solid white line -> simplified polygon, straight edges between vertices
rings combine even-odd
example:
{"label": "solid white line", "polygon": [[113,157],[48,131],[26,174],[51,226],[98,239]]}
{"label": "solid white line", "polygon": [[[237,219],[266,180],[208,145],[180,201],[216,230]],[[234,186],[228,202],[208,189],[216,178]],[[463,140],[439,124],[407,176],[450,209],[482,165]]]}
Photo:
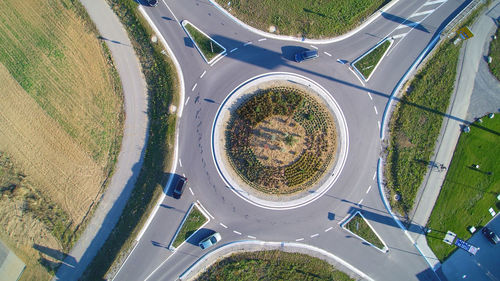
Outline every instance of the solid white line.
{"label": "solid white line", "polygon": [[313,45],[309,45],[313,48],[316,49],[317,49],[319,48]]}
{"label": "solid white line", "polygon": [[373,176],[372,180],[375,180],[376,176],[376,171]]}
{"label": "solid white line", "polygon": [[405,32],[407,33],[404,33],[392,36],[393,39],[396,39],[401,38],[406,36],[409,32]]}
{"label": "solid white line", "polygon": [[235,48],[231,50],[230,49],[230,53],[231,53],[237,50],[239,48]]}
{"label": "solid white line", "polygon": [[349,66],[350,71],[356,76],[363,86],[365,86],[365,84],[363,80],[361,80],[363,79],[359,77],[354,70],[350,67]]}
{"label": "solid white line", "polygon": [[168,259],[174,255],[175,254],[172,254],[166,258],[159,266],[144,279],[144,281],[148,280],[158,269],[162,267],[165,262],[169,260]]}
{"label": "solid white line", "polygon": [[197,200],[198,205],[208,214],[210,218],[215,219],[213,215],[211,215],[209,211],[203,206],[199,200]]}
{"label": "solid white line", "polygon": [[219,223],[220,225],[227,229],[228,227],[222,223]]}
{"label": "solid white line", "polygon": [[331,57],[332,55],[330,53],[326,52],[323,53],[326,54],[326,55]]}
{"label": "solid white line", "polygon": [[247,237],[251,239],[256,239],[256,237],[254,236],[248,235]]}
{"label": "solid white line", "polygon": [[259,42],[267,40],[266,38],[262,38],[258,40]]}
{"label": "solid white line", "polygon": [[330,227],[326,229],[325,232],[331,231],[330,230],[334,227]]}
{"label": "solid white line", "polygon": [[189,188],[190,192],[194,197],[194,192],[192,190],[190,186]]}
{"label": "solid white line", "polygon": [[185,106],[186,106],[190,98],[191,97],[188,97],[185,102]]}
{"label": "solid white line", "polygon": [[235,230],[233,230],[234,233],[239,235],[243,234],[242,233]]}
{"label": "solid white line", "polygon": [[361,205],[361,203],[362,203],[364,199],[361,199],[358,203],[357,205]]}
{"label": "solid white line", "polygon": [[220,56],[214,61],[210,64],[210,68],[211,67],[226,56],[229,54],[226,52]]}
{"label": "solid white line", "polygon": [[173,16],[178,23],[180,24],[179,20],[178,19],[167,4],[166,4],[165,0],[161,1],[163,2]]}
{"label": "solid white line", "polygon": [[411,22],[413,23],[404,24],[404,23],[395,28],[395,30],[396,30],[408,27],[414,28],[416,26],[420,24],[420,22]]}
{"label": "solid white line", "polygon": [[375,113],[378,115],[377,107],[375,105],[374,107]]}
{"label": "solid white line", "polygon": [[179,157],[179,164],[181,168],[182,166],[181,157],[180,159]]}
{"label": "solid white line", "polygon": [[206,73],[206,69],[200,76],[200,79],[203,78],[203,77]]}
{"label": "solid white line", "polygon": [[301,238],[294,240],[298,242],[300,241],[303,241],[304,239],[305,238]]}
{"label": "solid white line", "polygon": [[254,43],[250,41],[243,44],[245,45],[242,46],[246,46]]}
{"label": "solid white line", "polygon": [[437,9],[433,9],[425,11],[412,14],[409,18],[416,17],[423,15],[429,14],[435,11]]}
{"label": "solid white line", "polygon": [[184,173],[183,172],[183,177],[186,177]]}
{"label": "solid white line", "polygon": [[367,190],[366,193],[368,194],[372,187],[371,185],[370,185]]}
{"label": "solid white line", "polygon": [[446,0],[437,0],[435,1],[429,1],[422,5],[423,6],[431,5],[436,4],[442,3],[448,1]]}
{"label": "solid white line", "polygon": [[197,86],[197,82],[196,84],[194,84],[193,88],[192,86],[192,91],[194,91]]}
{"label": "solid white line", "polygon": [[350,215],[349,212],[342,220],[337,223],[340,224],[346,220]]}
{"label": "solid white line", "polygon": [[381,129],[381,125],[380,121],[376,121],[378,122],[378,126],[379,130]]}
{"label": "solid white line", "polygon": [[373,100],[373,98],[370,92],[367,92],[369,96],[370,100]]}
{"label": "solid white line", "polygon": [[312,238],[319,236],[319,234],[317,233],[310,236]]}

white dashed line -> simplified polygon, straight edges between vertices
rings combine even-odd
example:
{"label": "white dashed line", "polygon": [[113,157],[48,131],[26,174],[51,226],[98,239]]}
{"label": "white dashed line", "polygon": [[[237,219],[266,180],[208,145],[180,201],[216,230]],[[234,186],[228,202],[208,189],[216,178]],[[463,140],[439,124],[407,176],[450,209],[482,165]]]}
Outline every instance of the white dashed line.
{"label": "white dashed line", "polygon": [[378,111],[376,106],[374,106],[375,113],[378,115]]}
{"label": "white dashed line", "polygon": [[230,53],[231,53],[237,50],[239,48],[235,48],[231,50],[230,49]]}
{"label": "white dashed line", "polygon": [[364,199],[361,199],[358,203],[357,205],[361,205],[361,203],[362,203]]}
{"label": "white dashed line", "polygon": [[197,86],[197,82],[196,84],[194,84],[193,88],[192,86],[192,91],[194,91]]}
{"label": "white dashed line", "polygon": [[256,237],[254,236],[248,235],[247,237],[251,239],[256,239]]}
{"label": "white dashed line", "polygon": [[421,12],[415,13],[410,16],[410,18],[415,17],[417,17],[423,15],[429,14],[435,11],[435,9],[431,9],[433,10],[429,10]]}
{"label": "white dashed line", "polygon": [[246,46],[254,43],[250,42],[252,41],[244,43],[243,47],[244,46]]}
{"label": "white dashed line", "polygon": [[370,92],[367,92],[370,99],[371,100],[373,100],[373,98]]}
{"label": "white dashed line", "polygon": [[381,125],[380,121],[376,121],[378,122],[378,126],[379,130],[381,129]]}
{"label": "white dashed line", "polygon": [[234,233],[239,235],[243,234],[242,233],[235,230],[233,230]]}
{"label": "white dashed line", "polygon": [[328,227],[330,228],[325,229],[325,232],[327,232],[331,230],[332,229],[334,228],[332,227]]}
{"label": "white dashed line", "polygon": [[317,233],[310,236],[312,238],[319,236],[319,234]]}
{"label": "white dashed line", "polygon": [[194,192],[192,190],[190,186],[189,188],[190,192],[194,197]]}
{"label": "white dashed line", "polygon": [[181,168],[182,166],[181,157],[180,159],[179,157],[179,164]]}
{"label": "white dashed line", "polygon": [[191,97],[188,97],[185,102],[185,106],[186,106],[190,98]]}
{"label": "white dashed line", "polygon": [[368,194],[371,189],[372,186],[370,185],[367,190],[366,193]]}
{"label": "white dashed line", "polygon": [[228,227],[222,223],[219,223],[220,225],[227,229]]}
{"label": "white dashed line", "polygon": [[447,1],[448,0],[437,0],[435,1],[429,1],[422,5],[423,6],[431,5],[436,4],[443,3]]}
{"label": "white dashed line", "polygon": [[319,48],[315,46],[313,46],[315,45],[310,45],[311,47],[317,50]]}
{"label": "white dashed line", "polygon": [[330,53],[326,52],[323,53],[326,54],[326,55],[331,57],[332,55]]}
{"label": "white dashed line", "polygon": [[200,76],[200,79],[203,78],[203,77],[206,73],[206,69]]}
{"label": "white dashed line", "polygon": [[266,38],[262,38],[258,40],[259,42],[267,40]]}
{"label": "white dashed line", "polygon": [[298,242],[300,241],[303,241],[304,239],[305,238],[301,238],[294,240]]}
{"label": "white dashed line", "polygon": [[376,172],[375,171],[372,179],[373,180],[375,180],[376,176]]}

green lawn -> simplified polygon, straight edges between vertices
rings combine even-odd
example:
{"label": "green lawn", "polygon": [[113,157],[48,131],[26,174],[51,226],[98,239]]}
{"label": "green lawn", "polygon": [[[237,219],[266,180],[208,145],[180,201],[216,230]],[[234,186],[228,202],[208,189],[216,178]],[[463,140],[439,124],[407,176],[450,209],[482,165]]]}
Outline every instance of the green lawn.
{"label": "green lawn", "polygon": [[216,0],[217,3],[244,22],[256,28],[267,31],[271,25],[276,27],[276,34],[299,36],[304,36],[310,38],[319,38],[330,37],[343,34],[357,26],[383,5],[390,1],[386,0],[338,0],[334,1],[324,0],[288,0],[285,2],[278,0],[232,0],[229,8],[227,5],[229,1],[225,0]]}
{"label": "green lawn", "polygon": [[497,36],[497,40],[492,40],[490,46],[489,54],[492,58],[492,63],[489,64],[490,70],[493,75],[500,81],[500,30],[498,28],[495,34]]}
{"label": "green lawn", "polygon": [[[469,133],[462,133],[456,148],[454,155],[439,196],[427,225],[433,230],[427,238],[430,247],[442,262],[456,248],[442,242],[445,232],[450,230],[457,234],[461,239],[468,239],[471,235],[467,230],[470,226],[474,226],[478,229],[483,226],[492,218],[488,211],[491,206],[498,212],[500,205],[496,197],[500,192],[500,166],[498,160],[500,156],[500,116],[498,115],[491,119],[487,117],[482,118],[483,123],[476,122]],[[472,164],[479,164],[479,169],[472,169]]]}
{"label": "green lawn", "polygon": [[275,250],[269,251],[249,252],[234,254],[217,262],[200,275],[196,280],[203,281],[207,280],[242,281],[247,280],[251,281],[260,280],[285,280],[296,281],[311,280],[332,280],[341,281],[354,280],[345,273],[336,269],[326,261],[303,254],[295,253],[289,253]]}
{"label": "green lawn", "polygon": [[384,245],[370,227],[363,217],[356,212],[355,216],[350,219],[348,223],[344,225],[345,228],[364,239],[380,249],[382,249],[385,247]]}
{"label": "green lawn", "polygon": [[365,80],[369,78],[372,72],[382,58],[382,57],[392,43],[388,39],[381,44],[374,49],[373,49],[366,55],[355,63],[354,65],[358,70],[364,76]]}
{"label": "green lawn", "polygon": [[194,42],[198,47],[205,57],[207,61],[209,61],[216,56],[224,51],[215,41],[210,38],[206,36],[189,23],[185,24],[185,28],[188,32],[194,41]]}
{"label": "green lawn", "polygon": [[187,219],[186,219],[173,243],[173,247],[177,247],[183,242],[187,239],[207,221],[206,217],[199,211],[197,207],[193,207],[190,212]]}

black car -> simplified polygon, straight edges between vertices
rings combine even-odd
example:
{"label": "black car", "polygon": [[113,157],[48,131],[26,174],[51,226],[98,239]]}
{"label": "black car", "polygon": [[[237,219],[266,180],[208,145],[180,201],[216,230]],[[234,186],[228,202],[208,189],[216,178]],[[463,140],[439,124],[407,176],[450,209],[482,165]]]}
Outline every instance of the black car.
{"label": "black car", "polygon": [[493,244],[498,244],[500,241],[500,239],[497,234],[495,234],[492,230],[487,227],[484,227],[482,230],[482,232],[487,239]]}
{"label": "black car", "polygon": [[146,0],[147,4],[152,7],[154,7],[158,5],[158,0]]}
{"label": "black car", "polygon": [[185,184],[187,180],[188,179],[184,177],[180,177],[180,178],[176,184],[174,189],[173,192],[173,197],[177,199],[179,199],[181,196],[184,190]]}
{"label": "black car", "polygon": [[296,54],[295,55],[295,60],[296,62],[300,62],[317,58],[318,56],[319,58],[318,51],[316,50],[303,50]]}

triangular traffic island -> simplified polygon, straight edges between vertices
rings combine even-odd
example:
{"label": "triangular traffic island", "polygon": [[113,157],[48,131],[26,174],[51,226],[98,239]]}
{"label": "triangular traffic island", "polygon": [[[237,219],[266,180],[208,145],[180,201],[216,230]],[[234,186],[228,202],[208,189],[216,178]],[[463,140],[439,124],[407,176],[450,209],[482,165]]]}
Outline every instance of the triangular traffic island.
{"label": "triangular traffic island", "polygon": [[372,75],[382,59],[384,58],[388,51],[394,40],[391,38],[385,38],[357,59],[351,63],[354,70],[362,77],[364,81],[368,81]]}
{"label": "triangular traffic island", "polygon": [[205,33],[199,29],[187,20],[183,20],[181,24],[183,28],[194,44],[196,49],[197,49],[207,63],[211,65],[213,63],[226,52],[226,49],[220,44]]}
{"label": "triangular traffic island", "polygon": [[369,223],[359,211],[356,212],[344,222],[341,225],[342,228],[370,245],[380,251],[384,252],[388,252],[388,248],[381,238]]}

